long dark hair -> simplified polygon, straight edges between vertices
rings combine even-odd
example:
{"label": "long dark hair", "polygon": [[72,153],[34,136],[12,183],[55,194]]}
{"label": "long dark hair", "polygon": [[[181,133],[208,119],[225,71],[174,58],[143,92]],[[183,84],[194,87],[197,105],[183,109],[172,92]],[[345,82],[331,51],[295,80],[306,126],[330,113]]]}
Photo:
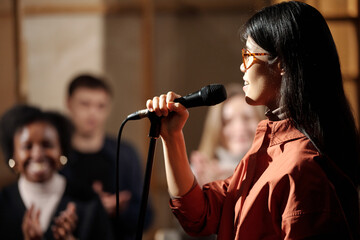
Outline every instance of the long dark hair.
{"label": "long dark hair", "polygon": [[354,119],[343,88],[339,59],[334,41],[325,19],[316,9],[304,3],[293,1],[278,4],[267,7],[256,13],[244,26],[244,38],[250,36],[257,44],[270,53],[270,59],[278,58],[285,73],[282,80],[280,104],[285,110],[294,125],[301,131],[307,134],[321,153],[327,156],[352,180],[355,185],[359,185],[359,138]]}

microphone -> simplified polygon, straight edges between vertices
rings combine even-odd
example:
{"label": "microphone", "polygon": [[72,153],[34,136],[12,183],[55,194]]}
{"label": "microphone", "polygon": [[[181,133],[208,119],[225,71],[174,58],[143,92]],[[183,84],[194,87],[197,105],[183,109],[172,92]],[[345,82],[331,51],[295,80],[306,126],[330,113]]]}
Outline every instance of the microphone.
{"label": "microphone", "polygon": [[[223,85],[219,84],[211,84],[202,88],[198,91],[179,98],[174,99],[174,102],[178,102],[184,106],[184,107],[189,108],[201,106],[210,106],[215,105],[224,101],[227,97],[226,91]],[[147,109],[143,109],[135,112],[127,116],[127,120],[136,120],[141,119],[148,116],[151,112]]]}

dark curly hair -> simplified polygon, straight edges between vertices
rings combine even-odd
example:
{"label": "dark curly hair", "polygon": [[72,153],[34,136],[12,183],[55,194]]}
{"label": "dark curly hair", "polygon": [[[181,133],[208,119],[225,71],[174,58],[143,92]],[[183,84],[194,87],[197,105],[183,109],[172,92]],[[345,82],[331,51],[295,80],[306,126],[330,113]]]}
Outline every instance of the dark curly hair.
{"label": "dark curly hair", "polygon": [[3,153],[5,157],[5,161],[8,161],[8,159],[12,158],[14,151],[14,137],[16,132],[25,126],[32,123],[37,122],[46,122],[50,124],[55,128],[58,133],[62,154],[66,156],[69,154],[71,146],[71,137],[73,130],[72,125],[68,119],[61,114],[56,112],[49,111],[45,112],[36,107],[31,106],[23,104],[19,104],[14,106],[5,113],[0,120],[0,142]]}

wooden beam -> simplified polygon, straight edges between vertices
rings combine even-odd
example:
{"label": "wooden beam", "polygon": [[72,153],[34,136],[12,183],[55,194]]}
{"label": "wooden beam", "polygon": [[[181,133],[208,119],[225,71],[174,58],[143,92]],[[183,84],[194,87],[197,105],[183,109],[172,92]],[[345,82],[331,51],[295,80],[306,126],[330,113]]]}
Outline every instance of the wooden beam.
{"label": "wooden beam", "polygon": [[[360,0],[358,0],[357,3],[357,15],[355,23],[356,24],[357,38],[357,42],[359,42],[360,40],[360,15],[359,17],[360,11]],[[359,73],[356,79],[357,89],[357,104],[358,112],[359,114],[360,112],[360,76]],[[360,69],[360,48],[358,45],[358,51],[357,55],[358,61],[358,69]],[[357,115],[359,116],[356,116],[357,120],[357,124],[358,130],[360,127],[360,114]]]}
{"label": "wooden beam", "polygon": [[15,78],[16,98],[18,102],[25,102],[27,97],[27,82],[24,76],[24,63],[22,47],[22,17],[23,19],[22,10],[22,0],[13,0],[12,3],[13,4],[12,8],[13,12],[12,16],[13,16],[14,29],[13,34],[14,32],[14,58]]}
{"label": "wooden beam", "polygon": [[157,2],[156,7],[156,12],[168,13],[177,12],[196,12],[209,13],[232,12],[241,12],[248,11],[253,9],[257,9],[264,6],[263,4],[259,4],[259,1],[250,1],[226,0],[220,1],[216,0],[200,1],[187,0],[175,1],[169,1],[165,0],[160,2]]}
{"label": "wooden beam", "polygon": [[4,18],[7,19],[12,17],[12,16],[11,12],[4,10],[0,10],[0,18]]}
{"label": "wooden beam", "polygon": [[61,3],[57,4],[53,4],[33,5],[25,6],[23,11],[25,15],[29,16],[30,15],[58,14],[92,14],[90,13],[102,14],[129,13],[134,12],[141,13],[141,5],[139,1],[132,1],[130,2],[121,2],[109,4],[104,3],[90,4],[67,4]]}
{"label": "wooden beam", "polygon": [[[142,13],[145,5],[144,0],[139,0],[137,1],[124,1],[113,3],[78,4],[72,4],[58,3],[35,5],[28,5],[24,6],[23,13],[27,15],[62,14],[67,14],[80,13],[87,14],[91,13],[108,14],[135,13]],[[190,12],[204,12],[213,13],[224,12],[243,11],[247,11],[265,6],[270,1],[264,1],[259,4],[259,1],[252,1],[226,0],[220,1],[216,0],[200,1],[187,0],[175,1],[164,0],[162,1],[157,1],[152,4],[153,11],[159,13]]]}
{"label": "wooden beam", "polygon": [[144,101],[155,93],[153,88],[154,84],[154,70],[153,72],[154,66],[154,50],[153,52],[154,46],[154,7],[153,0],[142,0],[142,36],[143,70],[143,90],[144,88],[143,99]]}

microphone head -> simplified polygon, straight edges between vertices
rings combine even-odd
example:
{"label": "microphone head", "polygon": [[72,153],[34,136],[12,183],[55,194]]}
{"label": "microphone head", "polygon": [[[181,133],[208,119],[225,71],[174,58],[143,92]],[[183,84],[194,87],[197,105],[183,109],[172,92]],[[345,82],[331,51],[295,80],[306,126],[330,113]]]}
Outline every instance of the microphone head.
{"label": "microphone head", "polygon": [[189,94],[180,98],[175,99],[174,102],[178,102],[180,103],[187,108],[197,107],[202,106],[211,106],[219,103],[225,100],[227,97],[226,91],[223,85],[219,84],[211,84],[206,86],[194,93]]}
{"label": "microphone head", "polygon": [[204,87],[200,90],[200,94],[202,98],[203,102],[204,105],[209,106],[215,105],[222,102],[227,99],[227,94],[224,86],[220,84],[211,84]]}

